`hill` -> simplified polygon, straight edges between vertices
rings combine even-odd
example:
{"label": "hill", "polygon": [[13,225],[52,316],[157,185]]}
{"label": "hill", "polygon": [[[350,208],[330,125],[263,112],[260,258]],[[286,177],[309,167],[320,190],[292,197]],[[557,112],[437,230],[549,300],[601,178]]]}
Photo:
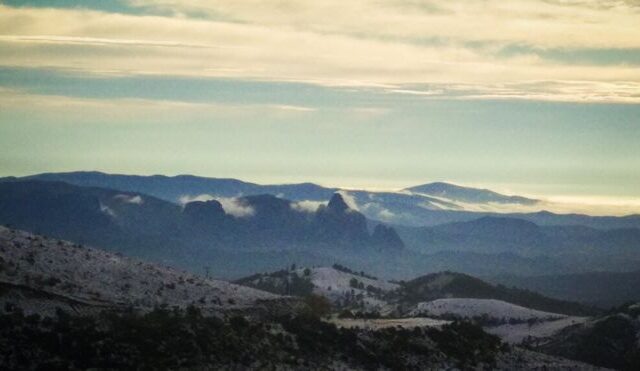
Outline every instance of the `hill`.
{"label": "hill", "polygon": [[392,298],[406,308],[414,308],[418,303],[431,301],[444,298],[453,298],[494,299],[536,310],[569,315],[589,315],[598,312],[591,308],[575,303],[549,298],[531,291],[490,284],[477,278],[463,274],[448,272],[429,274],[403,283],[398,291],[392,293]]}
{"label": "hill", "polygon": [[603,308],[609,308],[633,301],[640,301],[640,270],[630,272],[590,272],[574,274],[567,274],[536,276],[495,276],[490,280],[542,293],[547,296],[586,303]]}
{"label": "hill", "polygon": [[236,281],[236,283],[278,294],[304,296],[313,293],[327,297],[337,308],[352,308],[364,311],[390,311],[389,304],[384,300],[385,294],[398,288],[400,285],[373,277],[362,272],[358,273],[339,265],[331,267],[323,267],[301,268],[290,270],[283,270],[271,273],[253,275]]}
{"label": "hill", "polygon": [[639,344],[640,334],[640,303],[629,303],[612,310],[606,314],[577,325],[568,327],[542,342],[530,342],[529,347],[552,355],[556,355],[600,366],[621,370],[637,370],[640,366],[640,348]]}
{"label": "hill", "polygon": [[292,310],[297,301],[269,293],[217,280],[205,279],[187,272],[140,261],[73,243],[0,227],[0,284],[2,288],[1,304],[3,308],[19,307],[26,313],[53,314],[57,308],[66,308],[73,313],[80,311],[85,313],[103,309],[133,309],[145,312],[157,307],[182,308],[196,304],[207,315],[221,315],[226,312],[258,312],[262,310]]}
{"label": "hill", "polygon": [[438,317],[447,316],[462,318],[473,318],[482,317],[507,321],[551,320],[566,317],[556,313],[546,312],[528,308],[498,300],[491,299],[449,298],[445,298],[419,303],[411,313],[413,315],[425,315]]}
{"label": "hill", "polygon": [[368,311],[382,311],[386,313],[395,312],[403,316],[414,313],[427,303],[438,303],[437,300],[458,298],[466,300],[479,299],[503,302],[505,305],[525,307],[528,311],[541,313],[546,312],[561,315],[592,315],[599,310],[576,303],[549,298],[535,292],[492,284],[477,278],[460,273],[444,272],[426,275],[407,281],[386,281],[361,272],[355,272],[341,265],[334,265],[334,267],[301,268],[254,275],[235,281],[240,284],[279,294],[288,294],[302,296],[314,293],[328,297],[337,307]]}

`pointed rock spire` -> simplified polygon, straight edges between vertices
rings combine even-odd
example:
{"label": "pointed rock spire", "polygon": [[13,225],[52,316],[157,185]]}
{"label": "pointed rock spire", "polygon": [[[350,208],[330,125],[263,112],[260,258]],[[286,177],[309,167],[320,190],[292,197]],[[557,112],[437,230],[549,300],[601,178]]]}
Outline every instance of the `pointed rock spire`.
{"label": "pointed rock spire", "polygon": [[337,193],[334,193],[328,204],[328,209],[334,211],[342,213],[349,209],[349,207],[344,200],[341,194]]}

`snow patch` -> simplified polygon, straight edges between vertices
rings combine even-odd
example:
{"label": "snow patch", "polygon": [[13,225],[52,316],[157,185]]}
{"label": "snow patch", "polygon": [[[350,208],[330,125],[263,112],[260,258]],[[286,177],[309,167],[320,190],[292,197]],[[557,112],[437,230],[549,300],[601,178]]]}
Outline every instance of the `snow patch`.
{"label": "snow patch", "polygon": [[518,320],[525,321],[531,319],[544,320],[566,318],[566,315],[535,310],[499,300],[491,299],[459,298],[448,298],[444,299],[439,299],[427,302],[422,302],[417,304],[416,308],[411,311],[411,315],[423,314],[435,316],[440,316],[448,314],[468,318],[487,316],[491,318],[510,320]]}

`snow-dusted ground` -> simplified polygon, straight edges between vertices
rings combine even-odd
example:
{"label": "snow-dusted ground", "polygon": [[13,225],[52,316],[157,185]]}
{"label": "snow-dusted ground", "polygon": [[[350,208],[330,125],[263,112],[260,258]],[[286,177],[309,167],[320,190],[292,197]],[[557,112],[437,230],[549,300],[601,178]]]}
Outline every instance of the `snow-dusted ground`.
{"label": "snow-dusted ground", "polygon": [[[351,296],[362,296],[362,301],[366,310],[375,310],[385,312],[388,306],[386,301],[382,300],[380,296],[372,291],[366,289],[372,287],[384,293],[397,289],[399,285],[378,279],[373,279],[350,273],[341,271],[330,267],[317,267],[315,268],[309,268],[310,272],[310,280],[314,286],[314,293],[325,296],[335,303],[342,301]],[[357,280],[365,288],[362,289],[350,286],[353,279]],[[300,268],[296,272],[299,276],[304,277],[305,268]]]}
{"label": "snow-dusted ground", "polygon": [[341,319],[337,318],[329,320],[338,327],[351,328],[356,328],[369,329],[373,330],[390,327],[402,327],[411,329],[417,327],[439,327],[451,322],[450,321],[419,317],[417,318],[380,319]]}
{"label": "snow-dusted ground", "polygon": [[[350,282],[354,278],[363,283],[364,287],[371,286],[386,292],[397,289],[399,285],[382,280],[376,280],[345,272],[329,267],[319,267],[315,268],[310,268],[311,274],[310,274],[312,283],[317,287],[319,292],[331,295],[339,295],[349,292],[353,289],[358,293],[362,292],[367,290],[355,289],[350,286]],[[296,271],[301,277],[304,273],[304,267]]]}
{"label": "snow-dusted ground", "polygon": [[503,341],[514,344],[520,343],[528,337],[543,339],[551,336],[561,329],[587,321],[588,317],[578,317],[535,310],[498,300],[490,299],[456,298],[440,299],[428,302],[419,303],[411,313],[415,315],[419,314],[435,316],[452,315],[463,318],[483,317],[507,321],[514,320],[519,321],[536,320],[530,324],[526,323],[511,324],[507,323],[496,326],[485,326],[485,331],[499,336]]}
{"label": "snow-dusted ground", "polygon": [[530,327],[527,323],[517,324],[508,324],[492,327],[485,327],[485,331],[498,336],[504,341],[513,344],[518,344],[527,338],[530,337],[542,340],[551,336],[557,332],[569,326],[584,323],[588,320],[588,317],[579,317],[569,316],[561,319],[534,323]]}
{"label": "snow-dusted ground", "polygon": [[410,314],[415,315],[421,314],[435,316],[440,316],[449,314],[464,318],[468,318],[486,316],[490,318],[510,320],[526,320],[533,319],[544,320],[565,318],[565,315],[535,310],[498,300],[492,299],[458,298],[447,298],[445,299],[439,299],[427,302],[422,302],[417,304]]}
{"label": "snow-dusted ground", "polygon": [[207,279],[174,269],[123,257],[97,249],[82,247],[76,244],[43,237],[20,231],[12,230],[0,226],[0,283],[8,284],[18,288],[24,287],[70,299],[89,305],[131,307],[142,309],[150,309],[157,306],[180,307],[196,304],[204,311],[214,313],[226,310],[240,310],[268,302],[281,302],[296,301],[292,298],[284,298],[273,294],[223,281]]}

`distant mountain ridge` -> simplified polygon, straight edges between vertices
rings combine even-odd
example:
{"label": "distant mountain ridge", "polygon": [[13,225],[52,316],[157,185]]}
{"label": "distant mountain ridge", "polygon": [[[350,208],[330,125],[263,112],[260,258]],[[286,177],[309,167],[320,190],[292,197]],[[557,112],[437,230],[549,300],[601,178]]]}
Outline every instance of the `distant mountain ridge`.
{"label": "distant mountain ridge", "polygon": [[[628,271],[635,270],[640,263],[640,228],[624,228],[603,230],[582,226],[548,226],[540,225],[524,219],[502,216],[484,216],[471,221],[457,222],[422,228],[397,227],[398,232],[408,248],[430,254],[449,253],[453,251],[460,253],[489,254],[516,254],[521,257],[536,258],[545,257],[551,262],[570,269],[579,265],[581,271],[614,270]],[[551,274],[553,265],[549,264],[546,274]],[[527,275],[523,270],[519,274]]]}
{"label": "distant mountain ridge", "polygon": [[[239,274],[236,270],[253,271],[273,266],[283,259],[288,259],[282,251],[303,255],[309,259],[334,260],[333,255],[356,256],[393,253],[403,250],[403,243],[391,227],[376,227],[373,233],[369,231],[366,218],[360,213],[349,208],[339,193],[333,194],[327,205],[321,205],[315,212],[297,208],[294,202],[271,195],[247,196],[224,201],[225,205],[216,200],[190,202],[182,206],[140,193],[133,193],[101,188],[82,187],[60,182],[32,181],[0,181],[0,223],[30,231],[89,244],[151,260],[163,261],[192,269],[215,263],[221,272]],[[235,268],[231,262],[243,266]]]}
{"label": "distant mountain ridge", "polygon": [[424,194],[435,197],[441,197],[469,203],[494,203],[530,205],[537,204],[539,200],[518,196],[508,196],[486,189],[480,189],[460,186],[442,182],[431,183],[407,188],[405,190],[415,193]]}
{"label": "distant mountain ridge", "polygon": [[[366,217],[362,211],[368,204],[355,204],[360,211],[353,209],[354,193],[335,192],[326,200],[310,206],[303,201],[294,201],[268,194],[212,199],[177,204],[141,193],[102,188],[77,186],[64,182],[6,179],[0,183],[0,224],[8,224],[25,230],[92,245],[148,260],[161,262],[200,272],[208,265],[225,278],[237,278],[252,272],[276,270],[290,264],[321,265],[343,264],[381,276],[403,279],[425,272],[452,270],[485,277],[490,276],[516,274],[525,276],[596,271],[631,271],[640,264],[640,228],[597,229],[582,225],[545,225],[529,220],[538,215],[571,222],[560,215],[538,214],[487,215],[482,213],[438,211],[464,220],[427,227],[411,227],[381,223]],[[628,218],[611,218],[603,221],[626,225]],[[597,224],[604,220],[594,218]]]}
{"label": "distant mountain ridge", "polygon": [[109,174],[98,172],[70,172],[68,173],[47,173],[18,178],[0,178],[0,182],[12,180],[33,180],[60,181],[80,186],[107,188],[127,192],[142,193],[175,203],[183,203],[197,199],[228,198],[265,194],[299,202],[309,207],[316,207],[330,199],[334,193],[339,192],[353,200],[354,207],[369,219],[389,224],[412,226],[429,226],[446,223],[472,220],[482,216],[510,216],[531,221],[539,225],[581,225],[603,229],[640,227],[640,215],[631,215],[623,217],[603,216],[592,216],[576,214],[556,214],[545,211],[521,212],[522,208],[536,210],[537,205],[545,205],[536,200],[518,196],[507,196],[489,190],[464,187],[441,182],[431,183],[408,188],[397,192],[374,192],[362,190],[342,190],[310,183],[271,185],[260,185],[235,179],[207,178],[189,175],[181,175],[172,177],[159,175],[149,176]]}
{"label": "distant mountain ridge", "polygon": [[210,195],[220,197],[235,197],[264,194],[279,195],[283,198],[294,200],[304,200],[327,201],[338,188],[327,188],[311,183],[272,185],[261,185],[230,178],[211,178],[188,175],[167,176],[161,175],[144,176],[134,175],[110,174],[92,171],[91,172],[79,171],[80,172],[56,173],[46,173],[23,177],[16,179],[31,180],[60,181],[80,186],[97,187],[107,188],[130,192],[139,192],[160,198],[171,202],[178,203],[185,197],[195,197],[201,195]]}

